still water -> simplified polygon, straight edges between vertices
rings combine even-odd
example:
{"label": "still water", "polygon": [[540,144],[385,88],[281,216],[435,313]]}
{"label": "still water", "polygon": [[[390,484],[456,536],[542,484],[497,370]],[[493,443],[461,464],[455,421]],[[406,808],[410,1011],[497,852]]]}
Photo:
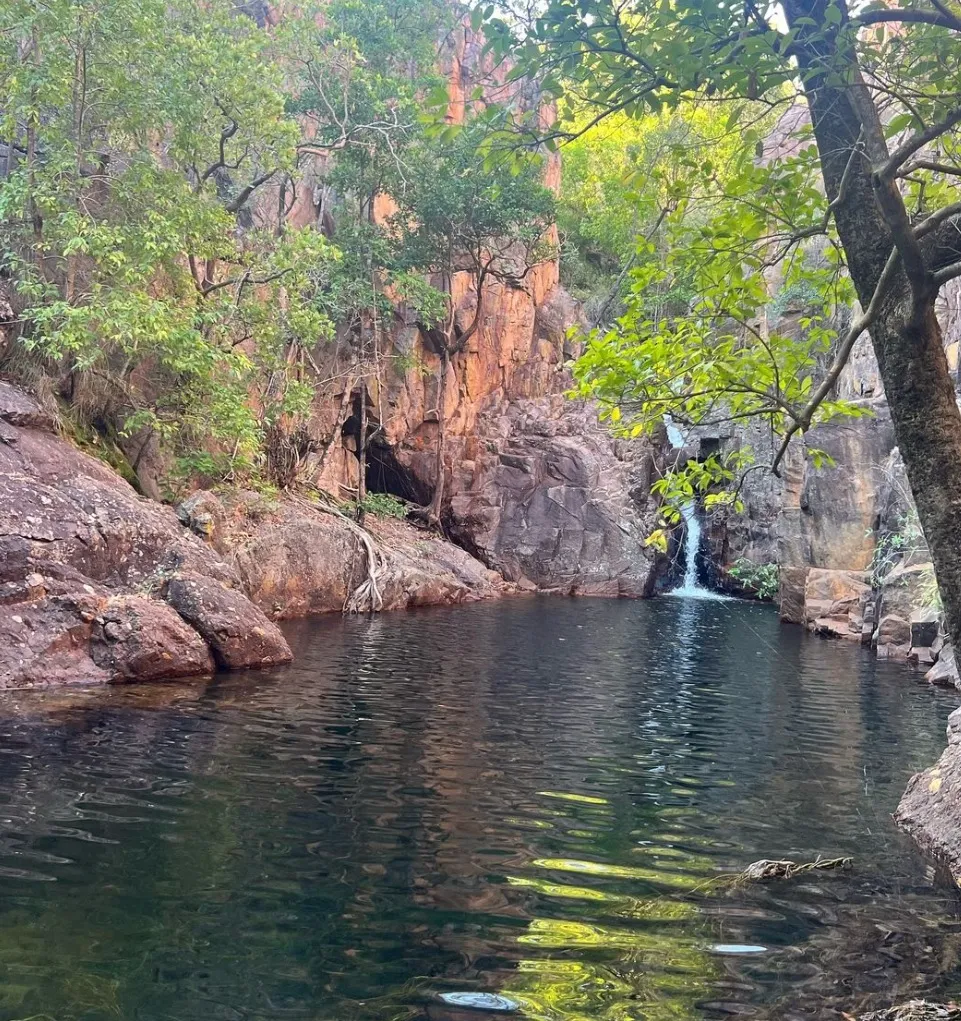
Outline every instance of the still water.
{"label": "still water", "polygon": [[[644,603],[531,599],[375,618],[314,620],[289,629],[299,660],[290,668],[183,685],[0,697],[0,1018],[179,1021],[476,1021],[501,1016],[469,1006],[520,1008],[513,1016],[553,1021],[832,1017],[914,995],[947,996],[961,989],[961,923],[956,892],[894,828],[889,816],[909,774],[938,756],[952,699],[920,684],[906,668],[878,663],[856,646],[819,640],[780,623],[768,608],[740,603],[665,599]],[[853,855],[849,871],[735,886],[720,878],[761,857],[811,858]]]}

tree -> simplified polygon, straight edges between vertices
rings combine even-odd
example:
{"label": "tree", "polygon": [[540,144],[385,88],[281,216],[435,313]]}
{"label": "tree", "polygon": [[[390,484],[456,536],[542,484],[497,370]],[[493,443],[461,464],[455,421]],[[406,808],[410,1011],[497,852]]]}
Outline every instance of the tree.
{"label": "tree", "polygon": [[[557,216],[561,250],[560,262],[561,282],[583,303],[590,323],[608,325],[621,310],[632,270],[660,261],[674,239],[664,228],[670,213],[684,201],[686,218],[693,216],[697,187],[690,170],[709,160],[714,171],[722,176],[738,153],[739,140],[714,124],[711,112],[689,105],[672,112],[631,118],[622,113],[612,115],[598,130],[577,134],[585,119],[582,113],[572,126],[576,137],[564,147]],[[637,237],[646,237],[651,243],[640,250]],[[662,301],[670,300],[669,289],[659,295]],[[685,290],[680,280],[671,284]]]}
{"label": "tree", "polygon": [[0,81],[4,97],[0,121],[0,214],[3,270],[15,283],[19,316],[19,343],[41,362],[72,409],[119,439],[145,493],[160,496],[155,467],[147,453],[160,437],[196,462],[214,458],[211,440],[226,446],[225,468],[257,456],[265,420],[304,405],[307,388],[277,370],[302,358],[303,347],[330,333],[330,321],[319,299],[336,254],[322,236],[312,231],[293,232],[279,241],[255,229],[248,204],[259,190],[294,162],[297,127],[284,109],[283,73],[268,52],[269,37],[229,4],[147,0],[58,0],[40,5],[14,0],[0,10]]}
{"label": "tree", "polygon": [[[444,498],[447,390],[452,358],[464,351],[483,323],[487,285],[495,281],[519,288],[532,269],[551,255],[546,235],[553,220],[554,196],[543,184],[540,159],[527,157],[521,165],[511,163],[485,148],[490,136],[490,124],[482,119],[466,125],[449,125],[438,139],[425,139],[418,155],[418,165],[429,170],[418,175],[397,198],[398,208],[388,224],[397,244],[400,268],[428,274],[436,284],[436,292],[419,296],[420,328],[428,346],[438,358],[437,412],[438,424],[434,491],[428,518],[439,524]],[[460,320],[454,279],[463,273],[476,296],[466,322]]]}
{"label": "tree", "polygon": [[[539,68],[548,92],[573,88],[590,107],[592,123],[618,110],[630,114],[674,108],[685,99],[728,104],[728,127],[742,131],[747,146],[760,141],[744,124],[745,104],[790,105],[799,91],[810,119],[813,145],[793,147],[797,155],[776,158],[745,177],[741,208],[756,207],[760,214],[747,238],[728,235],[717,247],[741,251],[742,284],[731,292],[732,299],[750,293],[767,270],[795,259],[812,237],[823,237],[850,277],[861,311],[831,346],[834,359],[786,400],[777,381],[764,380],[756,399],[783,428],[783,445],[771,468],[777,471],[788,442],[822,416],[856,338],[869,329],[890,408],[896,435],[934,563],[951,639],[961,646],[961,422],[934,306],[941,287],[961,273],[961,207],[954,187],[961,172],[957,127],[961,122],[957,49],[961,36],[961,14],[945,0],[895,5],[850,5],[844,0],[787,0],[779,7],[711,0],[550,0],[519,49],[522,65]],[[504,21],[489,26],[493,47],[505,50],[509,24]],[[656,368],[662,380],[674,377],[673,354]],[[749,345],[744,338],[728,347],[737,354]],[[751,385],[736,365],[731,369],[741,385]],[[779,217],[780,201],[792,210],[791,217]],[[699,399],[683,390],[678,403]],[[671,411],[668,391],[662,410]],[[763,347],[764,332],[752,340]]]}

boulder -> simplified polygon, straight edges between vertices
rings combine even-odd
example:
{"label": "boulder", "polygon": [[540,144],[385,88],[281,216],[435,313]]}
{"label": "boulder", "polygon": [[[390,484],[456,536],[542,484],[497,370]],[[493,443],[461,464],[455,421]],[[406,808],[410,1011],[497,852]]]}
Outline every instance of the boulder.
{"label": "boulder", "polygon": [[895,813],[895,820],[915,838],[923,849],[945,861],[956,882],[961,883],[961,709],[957,709],[949,717],[947,731],[948,745],[936,765],[912,777]]}
{"label": "boulder", "polygon": [[[304,501],[279,501],[269,505],[250,494],[238,494],[228,500],[225,533],[228,556],[252,599],[273,619],[292,618],[318,613],[341,612],[350,594],[365,577],[366,555],[349,523]],[[495,597],[503,591],[502,579],[465,551],[404,521],[367,514],[365,525],[377,546],[379,557],[379,586],[385,610],[430,605],[451,605]]]}
{"label": "boulder", "polygon": [[894,447],[894,434],[889,412],[883,399],[860,401],[865,415],[855,418],[840,418],[815,426],[804,435],[807,446],[826,452],[836,463],[817,467],[810,457],[793,452],[784,467],[784,502],[779,527],[779,559],[782,569],[805,567],[864,572],[870,567],[875,547],[874,527],[879,514],[885,478],[885,465]]}
{"label": "boulder", "polygon": [[178,676],[207,674],[213,671],[213,662],[204,640],[171,609],[157,600],[136,596],[109,596],[92,591],[69,596],[44,596],[34,601],[0,607],[0,688],[158,680]]}
{"label": "boulder", "polygon": [[[880,599],[881,615],[894,615],[906,620],[919,619],[933,585],[933,565],[929,562],[898,564],[883,577],[880,589]],[[935,614],[931,619],[937,619]]]}
{"label": "boulder", "polygon": [[109,673],[111,682],[152,681],[171,677],[210,674],[216,669],[210,650],[200,634],[168,606],[158,600],[137,596],[119,596],[109,599],[96,618],[91,637],[91,660]]}
{"label": "boulder", "polygon": [[55,421],[52,415],[32,396],[6,381],[0,379],[0,420],[12,426],[35,429],[51,432],[55,430]]}
{"label": "boulder", "polygon": [[169,580],[166,590],[167,601],[202,637],[210,648],[218,666],[229,670],[286,663],[292,659],[292,653],[281,631],[242,593],[228,588],[215,579],[198,575],[182,574]]}
{"label": "boulder", "polygon": [[224,543],[224,535],[226,520],[226,512],[222,502],[214,493],[200,489],[177,507],[177,515],[180,521],[217,550],[222,550]]}
{"label": "boulder", "polygon": [[[213,664],[201,627],[214,636],[220,618],[205,620],[202,606],[188,621],[161,598],[167,579],[182,574],[205,578],[213,590],[229,593],[223,598],[235,620],[274,629],[240,589],[240,576],[205,542],[182,526],[173,510],[139,496],[124,479],[53,432],[54,421],[35,399],[7,383],[0,382],[0,605],[0,687],[77,682],[120,682],[209,673]],[[282,637],[272,633],[263,646],[266,664],[290,654]],[[257,665],[253,655],[220,657],[223,663],[242,660],[244,666]]]}
{"label": "boulder", "polygon": [[889,613],[879,621],[875,636],[878,658],[907,658],[911,645],[911,626],[910,622],[901,617]]}
{"label": "boulder", "polygon": [[936,662],[925,674],[925,679],[932,684],[945,687],[952,687],[961,689],[961,681],[957,668],[954,650],[951,645],[945,645],[941,650]]}

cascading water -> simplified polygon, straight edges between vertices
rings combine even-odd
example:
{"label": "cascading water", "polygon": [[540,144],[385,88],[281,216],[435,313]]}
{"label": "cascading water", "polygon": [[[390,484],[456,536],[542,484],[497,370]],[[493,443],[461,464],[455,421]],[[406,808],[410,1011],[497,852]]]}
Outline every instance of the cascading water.
{"label": "cascading water", "polygon": [[[696,501],[690,500],[680,508],[685,527],[684,536],[685,573],[681,586],[672,590],[668,595],[698,599],[722,599],[726,597],[700,585],[697,576],[697,556],[700,548],[702,534],[701,525],[697,515]],[[668,438],[675,450],[685,446],[685,438],[674,422],[667,418],[665,420]]]}

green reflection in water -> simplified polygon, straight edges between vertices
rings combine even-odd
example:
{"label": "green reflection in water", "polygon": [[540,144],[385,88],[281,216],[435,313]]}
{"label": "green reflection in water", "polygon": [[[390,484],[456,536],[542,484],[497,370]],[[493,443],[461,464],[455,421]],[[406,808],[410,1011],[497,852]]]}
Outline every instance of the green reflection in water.
{"label": "green reflection in water", "polygon": [[608,800],[600,797],[590,796],[567,792],[549,791],[545,790],[537,792],[540,796],[555,798],[573,802],[595,805],[609,805]]}

